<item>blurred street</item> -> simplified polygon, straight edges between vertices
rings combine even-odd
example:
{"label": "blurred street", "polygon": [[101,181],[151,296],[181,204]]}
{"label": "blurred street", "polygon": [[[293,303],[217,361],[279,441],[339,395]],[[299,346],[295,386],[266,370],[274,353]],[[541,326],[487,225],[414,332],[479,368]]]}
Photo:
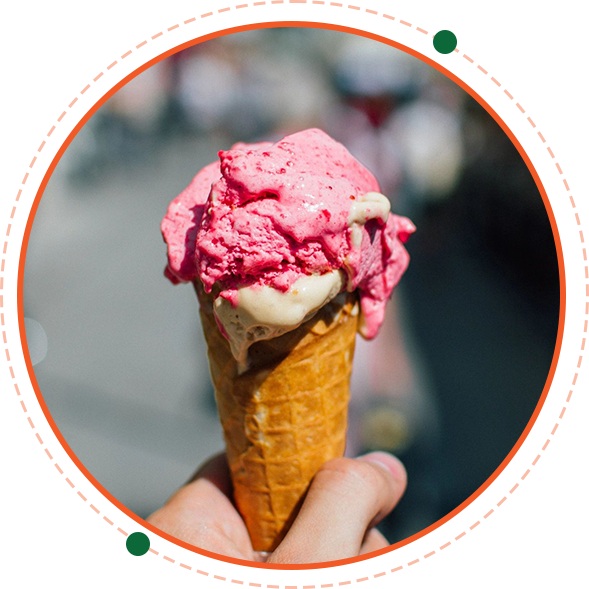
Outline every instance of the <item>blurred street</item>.
{"label": "blurred street", "polygon": [[183,188],[192,170],[209,163],[210,155],[197,142],[189,140],[163,150],[147,168],[139,168],[131,174],[112,173],[99,187],[73,188],[66,183],[52,181],[41,202],[30,242],[24,291],[25,315],[40,322],[48,337],[48,357],[35,367],[36,375],[51,412],[74,451],[93,474],[115,496],[142,516],[157,508],[174,489],[181,485],[204,459],[223,448],[221,431],[211,401],[208,369],[195,294],[189,286],[174,288],[163,276],[165,248],[158,228],[169,199]]}

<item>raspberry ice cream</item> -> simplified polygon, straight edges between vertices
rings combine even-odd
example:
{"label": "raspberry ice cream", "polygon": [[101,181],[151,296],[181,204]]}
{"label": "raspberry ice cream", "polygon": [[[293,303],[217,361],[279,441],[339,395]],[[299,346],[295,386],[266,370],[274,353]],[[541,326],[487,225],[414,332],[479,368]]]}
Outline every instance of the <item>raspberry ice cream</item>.
{"label": "raspberry ice cream", "polygon": [[170,205],[162,224],[162,231],[168,246],[167,277],[175,283],[200,280],[205,291],[216,295],[215,312],[220,328],[232,344],[232,351],[236,357],[247,353],[247,343],[276,336],[295,328],[340,292],[358,290],[361,310],[360,333],[367,339],[375,337],[383,320],[386,302],[408,265],[409,257],[403,245],[415,228],[409,219],[391,213],[388,199],[380,194],[378,182],[343,146],[318,129],[310,129],[286,137],[276,143],[236,144],[232,149],[219,152],[219,161],[206,166]]}

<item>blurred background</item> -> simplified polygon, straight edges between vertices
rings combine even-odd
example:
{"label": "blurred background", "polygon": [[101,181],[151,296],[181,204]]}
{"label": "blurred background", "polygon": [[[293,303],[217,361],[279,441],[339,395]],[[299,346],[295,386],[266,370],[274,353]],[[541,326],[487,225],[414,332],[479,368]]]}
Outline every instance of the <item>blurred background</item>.
{"label": "blurred background", "polygon": [[399,454],[409,473],[409,489],[395,512],[381,526],[390,542],[402,540],[439,519],[463,502],[493,473],[521,435],[541,395],[553,356],[558,324],[559,298],[558,269],[554,240],[539,191],[517,151],[493,119],[459,87],[422,62],[394,48],[348,34],[324,30],[291,28],[249,31],[210,41],[178,53],[148,69],[114,95],[89,121],[69,146],[48,185],[35,218],[26,260],[24,294],[27,340],[40,389],[63,436],[85,466],[110,493],[142,518],[158,508],[207,457],[223,448],[193,289],[189,285],[173,286],[162,276],[167,252],[158,227],[169,203],[218,152],[238,141],[276,140],[289,133],[317,125],[342,143],[377,176],[396,213],[408,215],[419,228],[407,246],[413,261],[389,305],[386,322],[375,342],[358,341],[353,377],[348,455],[381,448]]}

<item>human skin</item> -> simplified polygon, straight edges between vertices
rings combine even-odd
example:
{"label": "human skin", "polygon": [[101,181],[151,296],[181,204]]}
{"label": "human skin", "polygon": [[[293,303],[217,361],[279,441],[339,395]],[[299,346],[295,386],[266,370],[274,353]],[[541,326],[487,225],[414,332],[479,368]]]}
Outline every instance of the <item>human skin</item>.
{"label": "human skin", "polygon": [[405,490],[407,479],[404,467],[394,456],[383,452],[375,452],[355,459],[337,458],[326,463],[314,477],[299,513],[283,541],[267,559],[254,551],[245,525],[231,500],[231,484],[225,454],[217,455],[204,464],[189,482],[175,493],[164,506],[149,517],[147,521],[168,534],[192,545],[222,555],[245,560],[287,564],[319,563],[353,557],[387,547],[389,542],[374,527],[395,507]]}

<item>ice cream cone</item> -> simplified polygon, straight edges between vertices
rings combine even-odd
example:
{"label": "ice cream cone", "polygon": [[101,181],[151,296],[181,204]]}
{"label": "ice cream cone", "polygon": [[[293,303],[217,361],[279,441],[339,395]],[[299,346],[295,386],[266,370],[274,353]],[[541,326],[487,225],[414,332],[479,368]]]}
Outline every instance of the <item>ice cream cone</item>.
{"label": "ice cream cone", "polygon": [[271,551],[278,545],[292,522],[314,475],[326,461],[344,454],[350,379],[356,331],[368,340],[375,337],[383,320],[386,302],[407,267],[409,256],[403,245],[415,228],[409,219],[391,214],[389,201],[381,192],[376,178],[340,144],[318,129],[309,129],[283,138],[276,143],[240,144],[219,153],[219,161],[206,166],[169,206],[161,228],[168,247],[167,277],[173,282],[192,282],[197,289],[218,408],[223,427],[237,508],[242,513],[256,551]]}
{"label": "ice cream cone", "polygon": [[227,456],[234,488],[234,499],[250,533],[254,549],[258,551],[273,551],[284,536],[297,513],[311,480],[321,466],[330,459],[343,455],[345,447],[350,380],[358,318],[357,294],[344,292],[323,307],[310,319],[296,329],[276,338],[257,342],[249,348],[247,370],[243,371],[232,354],[229,343],[217,326],[212,305],[213,298],[195,283],[200,302],[200,312],[208,349],[209,363],[226,444]]}

